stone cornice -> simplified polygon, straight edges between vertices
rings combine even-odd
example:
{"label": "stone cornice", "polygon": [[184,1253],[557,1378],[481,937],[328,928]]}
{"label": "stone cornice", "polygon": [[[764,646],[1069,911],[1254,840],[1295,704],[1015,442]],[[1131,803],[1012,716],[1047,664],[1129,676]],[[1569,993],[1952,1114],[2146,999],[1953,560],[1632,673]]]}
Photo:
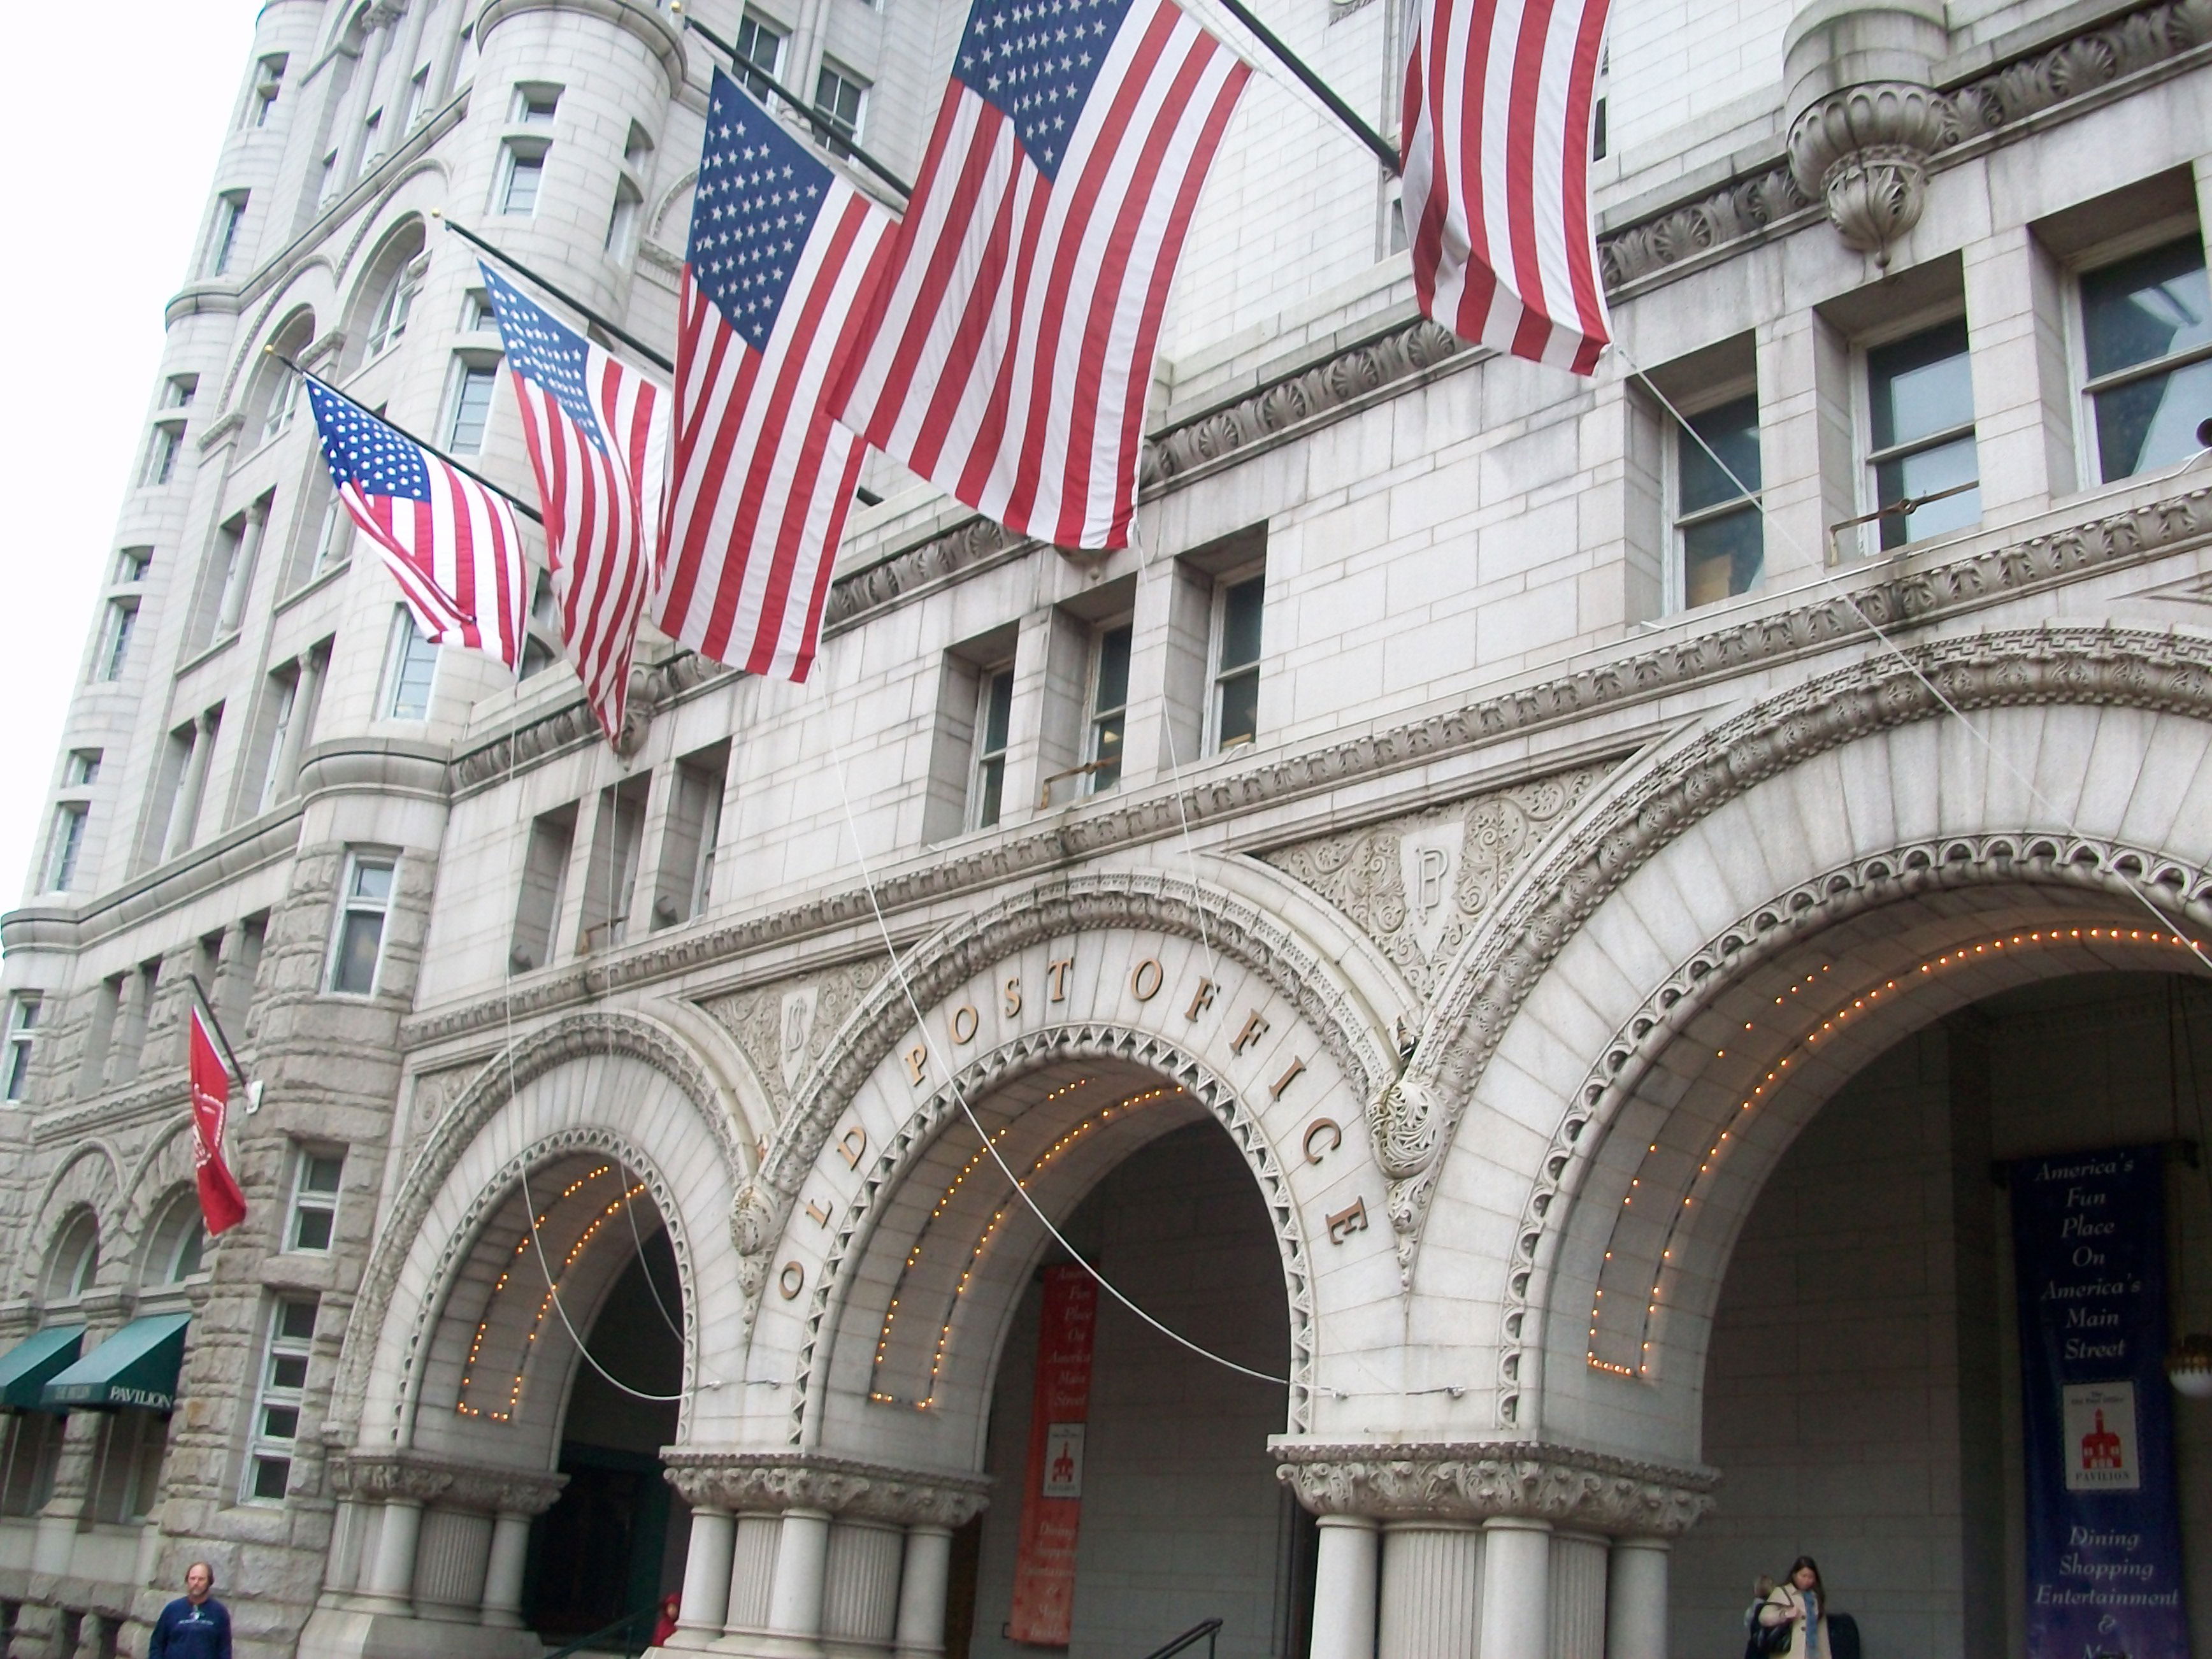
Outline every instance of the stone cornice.
{"label": "stone cornice", "polygon": [[417,1453],[355,1453],[331,1459],[331,1482],[337,1498],[356,1501],[410,1500],[442,1507],[491,1514],[508,1513],[535,1516],[550,1508],[568,1480],[565,1474],[449,1462]]}
{"label": "stone cornice", "polygon": [[544,10],[572,11],[612,23],[635,37],[658,61],[667,81],[669,96],[675,97],[684,82],[684,52],[681,33],[654,11],[626,0],[490,0],[480,14],[477,26],[480,48],[502,21],[524,13]]}
{"label": "stone cornice", "polygon": [[1430,1443],[1402,1445],[1278,1440],[1272,1444],[1279,1457],[1277,1475],[1313,1513],[1361,1516],[1381,1519],[1477,1522],[1505,1517],[1529,1519],[1616,1536],[1671,1538],[1680,1535],[1710,1511],[1721,1477],[1718,1470],[1636,1462],[1578,1449],[1529,1442]]}
{"label": "stone cornice", "polygon": [[[1049,873],[1077,861],[1185,833],[1188,830],[1425,765],[1493,744],[1871,639],[1869,620],[1885,629],[1935,623],[2125,564],[2186,550],[2212,538],[2212,485],[1921,568],[1890,568],[1842,591],[1822,592],[1786,609],[1742,615],[1706,630],[1311,749],[1276,754],[1240,769],[1214,769],[1176,793],[1165,786],[1071,810],[962,853],[888,872],[873,897],[890,914]],[[648,942],[518,988],[416,1017],[402,1026],[402,1042],[413,1048],[579,1004],[612,988],[654,982],[765,949],[873,921],[870,891],[855,886],[745,920],[657,934]]]}
{"label": "stone cornice", "polygon": [[706,1449],[680,1446],[664,1449],[660,1454],[665,1478],[694,1507],[704,1504],[733,1513],[815,1510],[848,1517],[957,1528],[986,1507],[993,1482],[988,1476],[920,1471],[813,1455]]}

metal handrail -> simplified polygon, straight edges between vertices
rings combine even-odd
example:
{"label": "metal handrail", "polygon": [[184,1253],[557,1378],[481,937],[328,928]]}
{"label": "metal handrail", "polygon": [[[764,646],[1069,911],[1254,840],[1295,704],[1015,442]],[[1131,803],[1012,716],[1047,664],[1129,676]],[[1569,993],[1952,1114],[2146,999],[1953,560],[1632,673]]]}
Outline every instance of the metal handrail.
{"label": "metal handrail", "polygon": [[1221,1617],[1212,1617],[1194,1626],[1146,1656],[1144,1659],[1170,1659],[1192,1647],[1202,1638],[1206,1643],[1208,1659],[1213,1659],[1216,1636],[1224,1624]]}
{"label": "metal handrail", "polygon": [[[655,1603],[627,1614],[601,1629],[576,1638],[545,1656],[545,1659],[566,1659],[618,1632],[636,1626],[645,1620],[657,1618],[659,1604]],[[622,1650],[626,1655],[632,1650],[625,1641]]]}

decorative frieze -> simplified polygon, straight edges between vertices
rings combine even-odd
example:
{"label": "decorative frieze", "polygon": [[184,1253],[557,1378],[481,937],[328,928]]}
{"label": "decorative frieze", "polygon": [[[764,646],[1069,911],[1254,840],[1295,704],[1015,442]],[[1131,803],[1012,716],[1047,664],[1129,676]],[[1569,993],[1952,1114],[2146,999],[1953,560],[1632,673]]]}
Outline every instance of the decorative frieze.
{"label": "decorative frieze", "polygon": [[1574,1448],[1527,1442],[1430,1443],[1402,1444],[1308,1443],[1286,1439],[1275,1442],[1279,1477],[1312,1513],[1353,1515],[1379,1519],[1477,1522],[1516,1516],[1614,1536],[1673,1538],[1685,1533],[1711,1509],[1721,1477],[1718,1470],[1636,1462]]}
{"label": "decorative frieze", "polygon": [[331,1460],[332,1489],[341,1499],[376,1502],[411,1501],[489,1515],[506,1513],[535,1516],[549,1509],[568,1481],[567,1475],[453,1462],[412,1452],[356,1452]]}
{"label": "decorative frieze", "polygon": [[787,1510],[815,1510],[852,1518],[958,1528],[986,1507],[993,1482],[988,1476],[908,1469],[832,1457],[799,1454],[706,1449],[678,1446],[661,1451],[664,1477],[692,1507],[708,1506],[732,1513],[778,1512]]}

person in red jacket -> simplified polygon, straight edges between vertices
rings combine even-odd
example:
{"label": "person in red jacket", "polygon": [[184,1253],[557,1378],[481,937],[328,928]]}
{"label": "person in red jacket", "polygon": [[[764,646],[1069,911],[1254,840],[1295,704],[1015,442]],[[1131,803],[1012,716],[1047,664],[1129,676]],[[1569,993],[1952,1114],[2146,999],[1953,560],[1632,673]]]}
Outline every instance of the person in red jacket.
{"label": "person in red jacket", "polygon": [[650,1644],[656,1647],[665,1645],[676,1631],[680,1605],[679,1596],[670,1595],[664,1598]]}

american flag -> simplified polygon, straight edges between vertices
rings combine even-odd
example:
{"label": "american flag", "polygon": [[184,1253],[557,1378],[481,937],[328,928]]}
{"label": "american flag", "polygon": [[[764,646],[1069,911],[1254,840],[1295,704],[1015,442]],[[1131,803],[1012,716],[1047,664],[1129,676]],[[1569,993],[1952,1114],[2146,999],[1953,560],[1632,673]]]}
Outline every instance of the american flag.
{"label": "american flag", "polygon": [[341,500],[356,523],[377,544],[425,639],[484,652],[514,668],[523,648],[526,588],[522,532],[510,503],[313,376],[303,376],[325,461]]}
{"label": "american flag", "polygon": [[1404,96],[1402,197],[1419,306],[1429,317],[1462,338],[1584,374],[1592,372],[1609,337],[1609,320],[1597,271],[1587,186],[1592,108],[1608,0],[1421,0]]}
{"label": "american flag", "polygon": [[708,657],[756,673],[805,679],[816,652],[823,603],[865,451],[854,433],[831,419],[826,398],[849,350],[894,225],[890,216],[831,171],[718,70],[714,76],[679,305],[673,445],[662,569],[651,613],[663,630]]}
{"label": "american flag", "polygon": [[869,349],[855,361],[841,416],[868,440],[960,500],[1014,530],[1063,545],[1109,549],[1127,544],[1152,362],[1170,284],[1194,203],[1249,70],[1168,0],[975,0],[912,200],[875,299]]}
{"label": "american flag", "polygon": [[480,266],[494,307],[508,366],[514,374],[525,440],[538,479],[564,645],[596,715],[611,742],[621,733],[636,629],[654,576],[667,439],[662,388],[555,319],[487,266]]}

